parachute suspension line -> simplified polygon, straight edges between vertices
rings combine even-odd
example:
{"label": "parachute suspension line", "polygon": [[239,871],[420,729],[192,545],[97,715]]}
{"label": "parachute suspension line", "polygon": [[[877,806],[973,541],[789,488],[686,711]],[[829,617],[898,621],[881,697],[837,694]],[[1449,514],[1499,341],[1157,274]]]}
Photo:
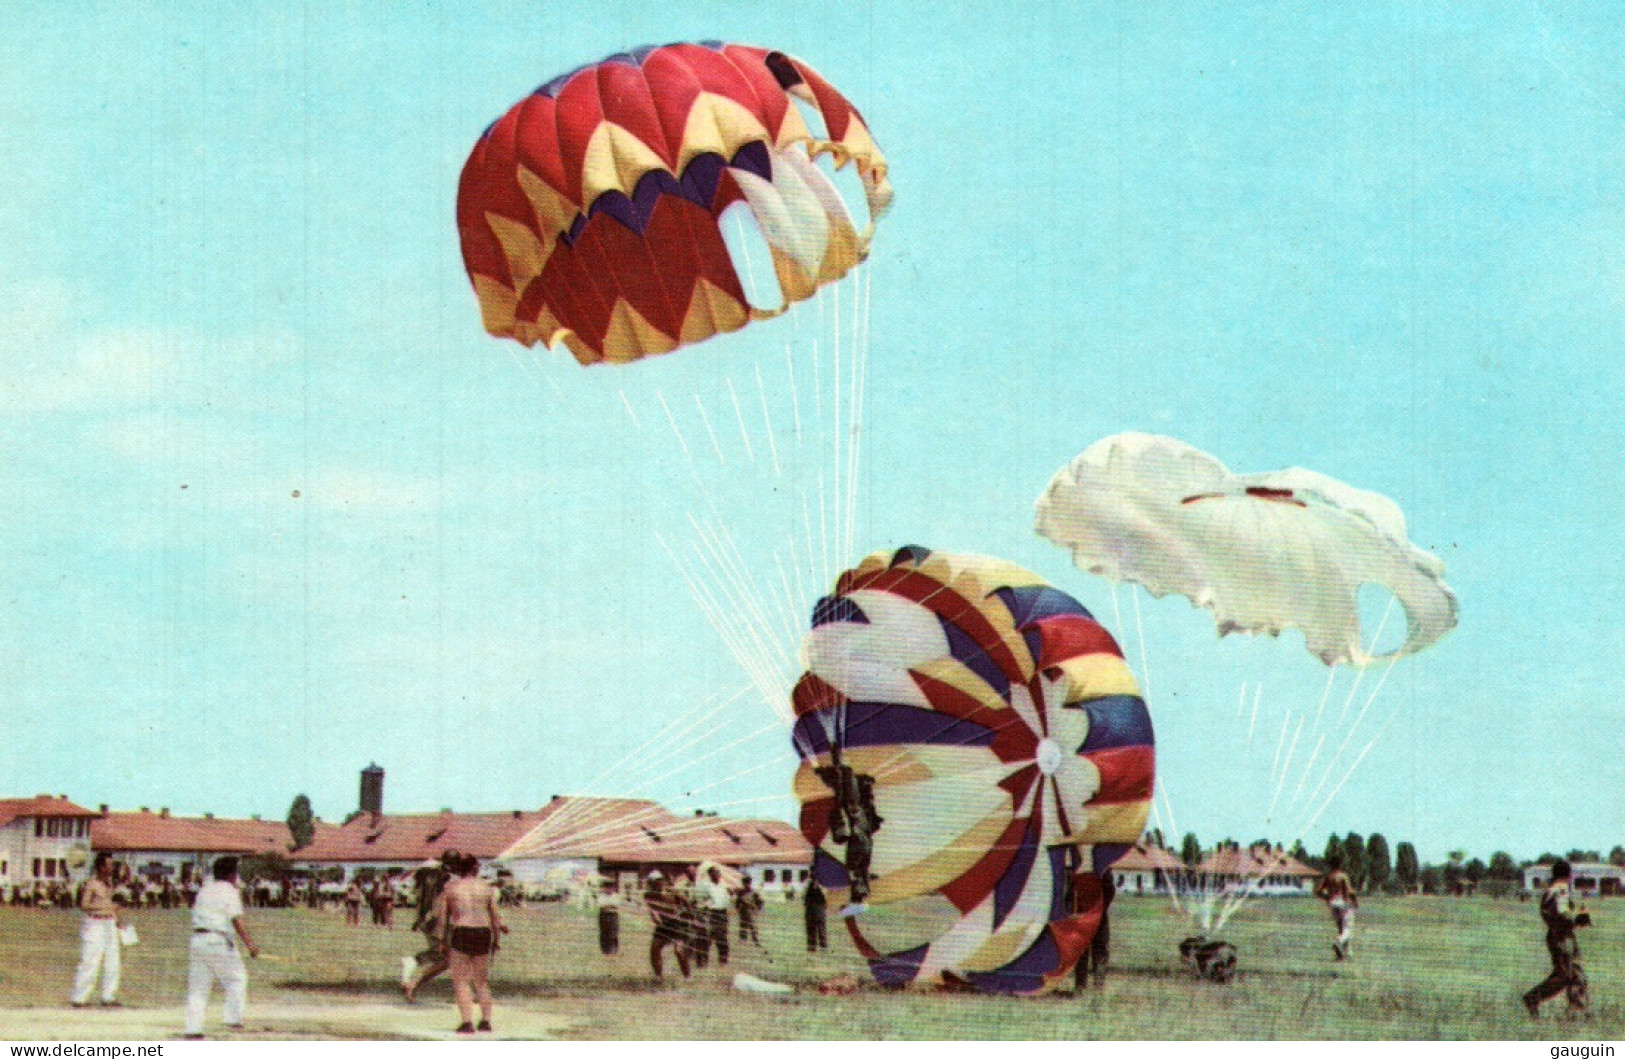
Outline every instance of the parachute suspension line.
{"label": "parachute suspension line", "polygon": [[1376,686],[1366,699],[1353,724],[1349,728],[1328,762],[1320,782],[1309,796],[1309,801],[1313,803],[1321,788],[1330,777],[1336,766],[1341,762],[1343,754],[1353,736],[1359,729],[1370,707],[1380,693],[1397,658],[1391,658]]}
{"label": "parachute suspension line", "polygon": [[[841,522],[839,500],[841,492],[842,420],[841,381],[842,346],[840,289],[838,285],[829,289],[833,324],[831,331],[832,353],[831,383],[832,435],[829,440],[834,445],[830,463],[831,485],[828,494],[829,518],[822,528],[827,537],[832,531],[837,533]],[[838,559],[841,554],[841,541],[834,539],[826,542],[835,549]]]}
{"label": "parachute suspension line", "polygon": [[[799,404],[798,386],[791,346],[786,343],[785,354],[788,380],[791,399],[793,424],[796,443],[799,448],[802,440],[802,425]],[[758,365],[758,381],[760,390],[760,373]],[[765,391],[763,391],[763,399],[765,404]]]}
{"label": "parachute suspension line", "polygon": [[[748,683],[708,708],[703,707],[688,711],[670,721],[638,750],[603,770],[585,785],[584,795],[594,796],[606,787],[612,778],[617,779],[635,765],[641,767],[668,754],[673,740],[686,736],[696,726],[707,721],[752,689]],[[550,831],[588,812],[588,808],[576,803],[555,814],[538,826],[538,830],[543,829]]]}
{"label": "parachute suspension line", "polygon": [[859,276],[854,295],[853,330],[854,364],[852,374],[852,397],[849,415],[851,426],[851,436],[848,448],[847,491],[844,554],[850,556],[854,550],[859,471],[862,447],[863,413],[869,363],[868,319],[871,303],[868,294],[872,277],[867,271]]}
{"label": "parachute suspension line", "polygon": [[642,426],[627,397],[624,387],[618,390],[619,395],[622,406],[627,416],[631,422],[635,430],[642,433]]}
{"label": "parachute suspension line", "polygon": [[[754,463],[755,457],[732,378],[730,375],[726,380],[728,392],[735,412],[740,436],[748,461]],[[758,371],[758,382],[760,377]]]}
{"label": "parachute suspension line", "polygon": [[[1295,846],[1308,833],[1352,775],[1355,769],[1398,716],[1397,706],[1376,738],[1367,743],[1324,799],[1317,802],[1317,798],[1344,759],[1345,750],[1362,725],[1367,712],[1380,694],[1394,665],[1399,660],[1397,655],[1390,658],[1376,686],[1367,697],[1353,724],[1347,730],[1336,751],[1328,758],[1319,775],[1319,779],[1306,800],[1310,804],[1320,806],[1292,839]],[[1292,799],[1293,804],[1298,804],[1298,795],[1312,774],[1312,768],[1328,733],[1321,732],[1314,753],[1306,764]],[[1363,668],[1356,678],[1338,722],[1347,713],[1347,705],[1357,691],[1364,672]],[[1221,924],[1246,900],[1250,887],[1245,886],[1235,905],[1221,919]],[[1321,705],[1323,709],[1335,672],[1335,665],[1328,675],[1327,687],[1322,696]],[[1373,648],[1379,641],[1383,630],[1381,622],[1372,639]],[[1263,874],[1268,875],[1282,860],[1278,857]],[[1271,816],[1275,804],[1272,797]],[[1321,712],[1317,709],[1317,724]],[[1286,774],[1283,769],[1282,781]]]}
{"label": "parachute suspension line", "polygon": [[1239,721],[1245,709],[1246,693],[1248,681],[1242,681],[1239,691],[1237,707],[1234,717],[1235,721]]}
{"label": "parachute suspension line", "polygon": [[656,395],[665,413],[666,418],[672,432],[691,467],[693,467],[693,457],[685,438],[679,428],[663,392],[657,390]]}
{"label": "parachute suspension line", "polygon": [[1291,765],[1305,725],[1306,718],[1301,715],[1289,746],[1285,760],[1282,764],[1275,784],[1269,809],[1266,814],[1266,822],[1272,821],[1277,803],[1287,777],[1290,773]]}
{"label": "parachute suspension line", "polygon": [[656,531],[657,540],[676,566],[692,597],[736,660],[746,672],[758,692],[781,719],[789,719],[789,705],[783,701],[783,689],[773,678],[769,657],[749,623],[729,620],[710,589],[693,576],[663,535]]}
{"label": "parachute suspension line", "polygon": [[711,443],[719,465],[725,466],[726,462],[709,418],[699,394],[693,394],[694,402]]}
{"label": "parachute suspension line", "polygon": [[[1397,709],[1382,730],[1370,740],[1344,772],[1341,777],[1292,841],[1293,848],[1297,846],[1318,821],[1371,750],[1398,718]],[[1249,888],[1244,888],[1241,893],[1235,896],[1220,918],[1218,926],[1220,930],[1231,916],[1243,906],[1252,895]],[[1265,875],[1284,862],[1285,854],[1278,854],[1265,870]]]}
{"label": "parachute suspension line", "polygon": [[[675,776],[680,775],[694,765],[722,755],[766,734],[783,731],[778,722],[774,721],[727,744],[713,748],[701,756],[687,760],[661,774],[644,777],[636,786],[647,790]],[[772,766],[783,768],[785,762],[769,757],[767,760],[714,780],[702,787],[685,791],[689,796],[718,787],[765,767]],[[571,835],[571,839],[580,840],[625,826],[626,818],[618,818],[610,821],[600,821],[597,825],[581,827]],[[711,737],[715,733],[703,732],[699,738]],[[664,811],[657,803],[653,808],[655,813]]]}
{"label": "parachute suspension line", "polygon": [[[775,434],[767,400],[765,387],[759,364],[753,366],[765,427],[764,431],[769,448],[775,478],[782,478],[783,474],[776,443]],[[793,374],[790,379],[793,394],[794,379]],[[799,436],[799,423],[796,430]],[[743,432],[743,423],[741,419],[741,428]]]}
{"label": "parachute suspension line", "polygon": [[734,602],[743,605],[747,614],[746,627],[757,646],[762,660],[770,670],[774,666],[776,653],[780,662],[786,660],[782,645],[763,641],[763,635],[773,626],[762,606],[762,602],[754,583],[745,570],[737,548],[724,526],[704,527],[690,514],[689,520],[703,548],[695,548],[697,555],[711,572],[716,583],[727,588]]}
{"label": "parachute suspension line", "polygon": [[1139,593],[1131,591],[1140,656],[1142,676],[1142,699],[1150,699],[1151,680],[1146,641],[1142,618]]}
{"label": "parachute suspension line", "polygon": [[1286,732],[1290,726],[1292,715],[1292,710],[1290,706],[1286,710],[1271,762],[1269,776],[1272,781],[1276,779],[1282,753],[1285,743]]}
{"label": "parachute suspension line", "polygon": [[1253,704],[1249,722],[1247,737],[1247,745],[1250,750],[1252,744],[1253,736],[1258,714],[1261,695],[1262,685],[1255,686],[1254,693]]}
{"label": "parachute suspension line", "polygon": [[[1367,652],[1368,656],[1381,641],[1381,637],[1392,611],[1395,597],[1390,595],[1377,629],[1373,635]],[[1345,717],[1365,672],[1365,667],[1361,667],[1354,686],[1345,700],[1337,722],[1340,726]],[[1394,659],[1390,658],[1390,667]]]}

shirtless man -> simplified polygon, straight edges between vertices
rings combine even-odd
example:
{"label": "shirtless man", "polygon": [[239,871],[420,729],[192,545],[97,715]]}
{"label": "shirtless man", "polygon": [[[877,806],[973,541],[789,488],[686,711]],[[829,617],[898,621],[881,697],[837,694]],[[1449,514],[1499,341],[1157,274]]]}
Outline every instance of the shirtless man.
{"label": "shirtless man", "polygon": [[452,877],[441,894],[441,941],[448,952],[455,999],[462,1021],[455,1032],[462,1034],[474,1034],[473,1009],[477,1002],[481,1015],[478,1031],[490,1032],[493,1006],[488,980],[491,957],[496,950],[498,936],[508,931],[497,911],[498,893],[491,885],[478,877],[478,860],[471,855],[462,853],[451,867]]}
{"label": "shirtless man", "polygon": [[1328,872],[1321,880],[1315,891],[1315,896],[1325,901],[1332,915],[1338,934],[1334,944],[1334,958],[1339,961],[1347,959],[1351,942],[1354,913],[1358,906],[1358,899],[1349,876],[1343,871],[1341,856],[1332,856],[1328,861]]}

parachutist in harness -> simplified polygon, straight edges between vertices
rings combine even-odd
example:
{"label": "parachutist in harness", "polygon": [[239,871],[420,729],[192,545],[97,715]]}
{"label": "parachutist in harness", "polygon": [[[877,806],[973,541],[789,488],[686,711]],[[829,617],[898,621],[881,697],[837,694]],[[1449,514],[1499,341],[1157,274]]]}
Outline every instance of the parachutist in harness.
{"label": "parachutist in harness", "polygon": [[1179,950],[1182,961],[1202,979],[1222,983],[1230,981],[1236,973],[1237,951],[1234,946],[1224,941],[1210,940],[1201,935],[1185,938],[1180,944]]}
{"label": "parachutist in harness", "polygon": [[858,773],[842,762],[840,742],[831,742],[830,765],[815,768],[815,774],[834,792],[835,804],[830,817],[831,839],[846,846],[845,866],[850,890],[850,903],[842,914],[849,916],[862,912],[869,892],[870,866],[873,850],[873,835],[884,822],[874,807],[874,777]]}

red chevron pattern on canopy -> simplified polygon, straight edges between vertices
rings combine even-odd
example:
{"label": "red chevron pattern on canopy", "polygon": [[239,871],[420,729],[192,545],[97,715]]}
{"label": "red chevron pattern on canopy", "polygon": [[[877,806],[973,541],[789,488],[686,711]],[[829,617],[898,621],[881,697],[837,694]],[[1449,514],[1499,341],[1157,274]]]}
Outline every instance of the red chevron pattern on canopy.
{"label": "red chevron pattern on canopy", "polygon": [[[887,165],[855,106],[807,65],[779,51],[713,42],[669,44],[622,53],[556,78],[514,106],[481,135],[462,172],[457,207],[462,251],[488,333],[530,345],[566,346],[581,363],[627,362],[707,339],[779,313],[840,278],[866,258],[875,222],[891,202]],[[735,211],[749,218],[767,246],[779,297],[776,304],[753,304],[723,236],[723,217]],[[860,229],[820,160],[827,157],[837,167],[855,166],[870,218]]]}

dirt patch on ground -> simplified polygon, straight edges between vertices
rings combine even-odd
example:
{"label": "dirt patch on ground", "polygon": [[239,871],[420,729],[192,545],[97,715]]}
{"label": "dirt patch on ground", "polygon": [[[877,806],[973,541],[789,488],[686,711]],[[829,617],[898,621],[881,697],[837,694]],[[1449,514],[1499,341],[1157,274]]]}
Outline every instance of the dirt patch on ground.
{"label": "dirt patch on ground", "polygon": [[[454,1040],[457,1014],[450,1005],[330,1004],[255,1004],[251,999],[243,1030],[227,1030],[220,1024],[218,1010],[212,1010],[204,1031],[210,1039],[254,1040],[345,1039]],[[0,1008],[0,1039],[35,1041],[148,1040],[180,1039],[184,1030],[180,1008]],[[553,1040],[577,1021],[536,1005],[500,1005],[495,1012],[495,1033],[479,1035],[484,1039]]]}

